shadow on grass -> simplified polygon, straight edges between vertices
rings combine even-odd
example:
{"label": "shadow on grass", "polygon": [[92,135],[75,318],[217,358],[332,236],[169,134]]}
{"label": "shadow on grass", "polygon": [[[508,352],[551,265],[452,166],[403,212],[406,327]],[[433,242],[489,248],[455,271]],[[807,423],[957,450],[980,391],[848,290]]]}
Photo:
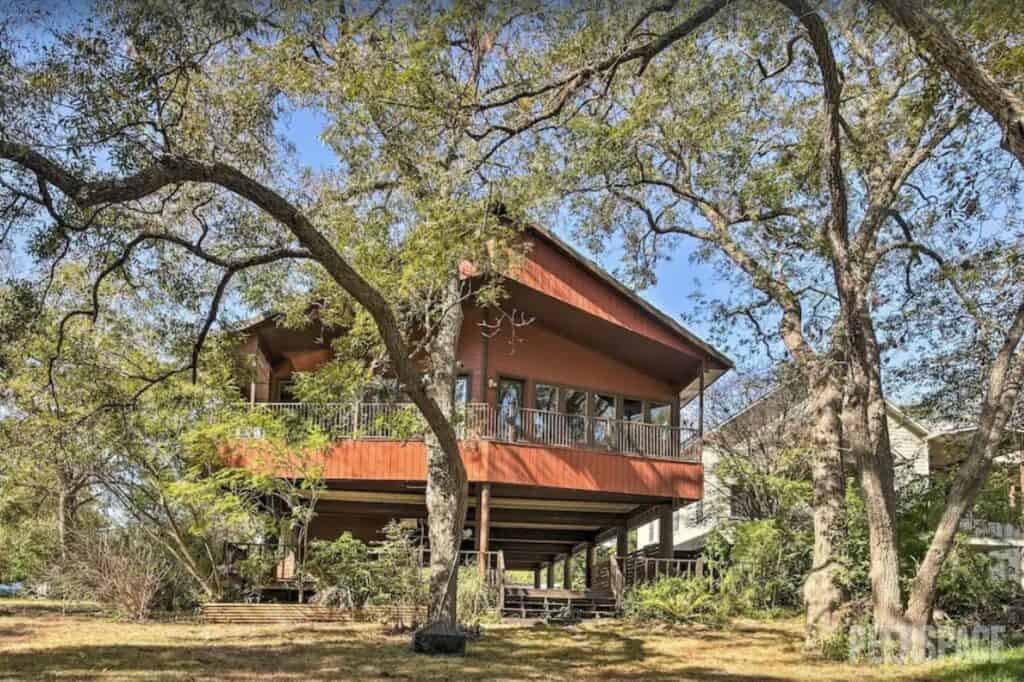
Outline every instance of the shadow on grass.
{"label": "shadow on grass", "polygon": [[[64,645],[24,651],[7,651],[0,659],[0,678],[10,675],[16,679],[55,676],[86,680],[125,677],[148,679],[204,679],[282,677],[311,680],[366,679],[435,679],[482,680],[505,679],[639,679],[660,682],[685,679],[724,682],[783,681],[789,678],[728,674],[705,666],[688,666],[685,658],[646,649],[640,631],[627,628],[625,633],[609,628],[577,630],[538,626],[492,630],[471,645],[467,656],[459,658],[430,658],[410,653],[406,636],[388,637],[371,630],[330,626],[287,629],[287,625],[279,632],[224,632],[225,642],[180,639],[174,644]],[[310,641],[287,641],[306,638]],[[278,642],[268,641],[276,635]]]}

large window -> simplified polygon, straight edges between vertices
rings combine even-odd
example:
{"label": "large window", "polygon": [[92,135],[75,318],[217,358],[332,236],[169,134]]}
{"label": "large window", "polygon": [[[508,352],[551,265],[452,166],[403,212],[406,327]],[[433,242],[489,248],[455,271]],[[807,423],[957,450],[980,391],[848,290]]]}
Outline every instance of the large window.
{"label": "large window", "polygon": [[643,425],[644,419],[644,404],[642,400],[628,399],[623,399],[623,418],[624,422],[620,439],[620,447],[623,452],[641,452],[645,434],[647,430]]}
{"label": "large window", "polygon": [[499,383],[498,398],[498,427],[501,437],[517,440],[522,426],[522,416],[521,409],[523,405],[524,385],[522,380],[502,378]]}
{"label": "large window", "polygon": [[565,409],[568,432],[570,441],[574,443],[585,443],[587,439],[586,427],[587,403],[587,392],[575,389],[566,389]]}
{"label": "large window", "polygon": [[544,440],[557,442],[560,425],[558,421],[563,418],[559,415],[559,388],[553,385],[539,383],[534,386],[534,406],[536,411],[533,415],[533,421],[534,437],[540,440]]}
{"label": "large window", "polygon": [[278,395],[277,402],[284,403],[295,403],[300,402],[294,392],[294,382],[291,378],[279,381],[277,385]]}
{"label": "large window", "polygon": [[463,374],[456,377],[454,388],[454,402],[456,406],[463,407],[470,401],[470,388],[471,390],[470,375]]}
{"label": "large window", "polygon": [[652,402],[649,405],[649,422],[652,423],[667,426],[671,425],[671,404]]}
{"label": "large window", "polygon": [[613,395],[598,394],[594,395],[593,429],[594,443],[610,447],[614,445],[614,422],[616,415],[616,400]]}

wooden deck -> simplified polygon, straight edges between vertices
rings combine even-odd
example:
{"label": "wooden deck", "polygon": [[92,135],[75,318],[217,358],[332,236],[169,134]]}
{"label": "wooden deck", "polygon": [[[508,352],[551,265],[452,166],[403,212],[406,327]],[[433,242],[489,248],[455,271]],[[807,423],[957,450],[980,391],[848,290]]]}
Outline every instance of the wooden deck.
{"label": "wooden deck", "polygon": [[610,591],[588,590],[580,591],[555,588],[549,589],[520,586],[505,586],[506,597],[513,596],[531,598],[545,598],[563,600],[592,600],[613,599],[614,595]]}

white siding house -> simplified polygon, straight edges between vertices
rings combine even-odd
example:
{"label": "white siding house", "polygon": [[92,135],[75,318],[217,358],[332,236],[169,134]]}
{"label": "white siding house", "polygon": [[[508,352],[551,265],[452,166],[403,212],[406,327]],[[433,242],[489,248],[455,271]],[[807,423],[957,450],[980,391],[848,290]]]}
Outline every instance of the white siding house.
{"label": "white siding house", "polygon": [[[927,477],[933,472],[955,464],[973,432],[972,428],[929,428],[911,418],[891,403],[888,407],[888,425],[892,450],[896,459],[896,477],[898,489],[911,480]],[[715,521],[730,516],[727,482],[721,481],[714,471],[722,453],[714,447],[713,431],[708,434],[703,453],[705,491],[704,500],[678,510],[674,516],[674,541],[676,551],[696,552],[703,548],[707,535],[714,527]],[[969,518],[964,521],[963,528],[968,534],[971,547],[990,553],[1001,573],[1024,582],[1024,529],[1010,525]],[[1016,443],[1000,460],[1005,466],[1020,467],[1021,479],[1017,491],[1024,489],[1024,450],[1020,445],[1022,434],[1017,434]],[[637,528],[638,548],[657,543],[659,536],[658,521]],[[717,511],[713,515],[704,513],[708,508]],[[761,400],[770,400],[771,395]]]}

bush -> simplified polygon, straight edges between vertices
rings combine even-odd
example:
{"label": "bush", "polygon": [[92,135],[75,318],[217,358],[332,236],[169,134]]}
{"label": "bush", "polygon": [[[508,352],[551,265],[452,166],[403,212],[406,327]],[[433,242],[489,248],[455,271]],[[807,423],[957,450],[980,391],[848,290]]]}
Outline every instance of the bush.
{"label": "bush", "polygon": [[[983,552],[968,547],[965,535],[961,534],[942,567],[937,584],[935,608],[955,621],[967,624],[1003,622],[1005,605],[1022,595],[1020,585],[993,572],[991,558]],[[898,498],[898,538],[900,557],[900,578],[904,594],[908,593],[920,562],[925,556],[944,506],[947,482],[940,477],[933,481],[923,479],[906,484]],[[843,586],[849,602],[865,607],[870,602],[869,559],[869,538],[863,498],[857,486],[849,486],[847,493],[847,532],[842,550],[844,555]]]}
{"label": "bush", "polygon": [[722,599],[729,604],[734,615],[758,616],[796,610],[802,607],[802,585],[811,564],[813,538],[808,530],[785,525],[778,518],[735,523],[721,532],[714,533],[708,542],[709,563],[718,578],[717,589]]}
{"label": "bush", "polygon": [[478,625],[483,622],[494,622],[497,618],[498,595],[496,586],[488,584],[485,578],[476,567],[464,567],[459,569],[458,581],[457,610],[459,620],[464,626],[471,627]]}
{"label": "bush", "polygon": [[333,541],[316,540],[310,543],[304,567],[305,572],[316,580],[321,589],[316,598],[316,602],[338,607],[359,608],[366,604],[378,589],[370,565],[369,553],[365,544],[352,536],[349,532],[344,532],[340,537]]}
{"label": "bush", "polygon": [[76,536],[69,558],[60,567],[55,582],[60,593],[66,598],[95,601],[123,617],[135,620],[147,619],[161,600],[174,602],[173,590],[176,583],[172,563],[167,556],[148,536],[131,529],[120,529],[115,531]]}
{"label": "bush", "polygon": [[720,596],[713,580],[709,577],[698,578],[668,577],[653,582],[637,585],[626,593],[624,608],[627,617],[643,621],[657,620],[677,624],[699,623],[717,627],[726,625],[732,609]]}
{"label": "bush", "polygon": [[970,548],[961,535],[938,577],[936,600],[936,608],[942,611],[950,618],[962,624],[982,624],[1003,623],[1007,620],[1004,611],[1011,601],[1023,595],[1019,583],[1000,576],[993,569],[993,560],[986,554]]}

